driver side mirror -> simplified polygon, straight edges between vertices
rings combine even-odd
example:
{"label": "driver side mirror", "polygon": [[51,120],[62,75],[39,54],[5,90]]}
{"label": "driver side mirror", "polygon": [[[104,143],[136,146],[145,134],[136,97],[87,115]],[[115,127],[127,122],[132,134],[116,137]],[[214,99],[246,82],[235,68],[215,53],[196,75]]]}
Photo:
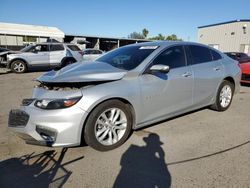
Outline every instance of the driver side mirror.
{"label": "driver side mirror", "polygon": [[34,48],[32,51],[34,53],[38,53],[38,50]]}
{"label": "driver side mirror", "polygon": [[170,69],[170,67],[166,65],[159,64],[157,65],[153,65],[149,70],[150,74],[151,73],[155,72],[168,73]]}

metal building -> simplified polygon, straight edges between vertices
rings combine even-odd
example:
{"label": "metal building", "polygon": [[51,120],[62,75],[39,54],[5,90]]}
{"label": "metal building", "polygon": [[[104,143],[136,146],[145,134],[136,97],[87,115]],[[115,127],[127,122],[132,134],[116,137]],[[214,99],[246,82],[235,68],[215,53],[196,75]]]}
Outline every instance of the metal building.
{"label": "metal building", "polygon": [[150,41],[145,39],[128,39],[124,38],[106,37],[97,36],[79,35],[67,35],[56,27],[39,26],[35,25],[29,25],[9,23],[0,23],[0,47],[4,47],[13,50],[19,50],[25,46],[32,43],[47,42],[53,40],[60,42],[64,42],[73,43],[77,44],[81,49],[90,48],[100,49],[104,51],[108,51],[118,47],[130,44],[141,42],[145,42]]}
{"label": "metal building", "polygon": [[211,46],[223,52],[242,52],[246,53],[250,56],[250,20],[235,20],[233,21],[232,21],[220,23],[198,27],[198,42]]}
{"label": "metal building", "polygon": [[62,31],[55,27],[40,26],[32,25],[17,24],[9,23],[1,23],[0,21],[0,47],[5,47],[14,50],[18,50],[22,48],[26,45],[32,43],[42,42],[46,42],[53,39],[62,42],[65,36],[65,35]]}
{"label": "metal building", "polygon": [[80,48],[80,49],[91,48],[99,49],[103,51],[107,51],[123,46],[130,44],[144,42],[148,42],[151,40],[143,39],[132,39],[124,38],[106,37],[97,36],[79,35],[70,35],[66,34],[64,40],[66,42],[72,43],[76,43]]}

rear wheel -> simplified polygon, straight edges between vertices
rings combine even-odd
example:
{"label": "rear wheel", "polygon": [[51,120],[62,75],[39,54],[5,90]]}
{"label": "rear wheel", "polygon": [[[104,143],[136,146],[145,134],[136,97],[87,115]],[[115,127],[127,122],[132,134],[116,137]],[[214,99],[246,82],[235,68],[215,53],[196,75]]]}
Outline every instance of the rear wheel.
{"label": "rear wheel", "polygon": [[234,89],[234,85],[230,82],[226,80],[224,80],[221,84],[218,90],[215,103],[210,107],[213,109],[219,111],[224,111],[228,109],[231,104],[233,97]]}
{"label": "rear wheel", "polygon": [[93,110],[88,118],[84,131],[84,138],[87,144],[97,150],[102,151],[112,150],[121,145],[125,142],[129,135],[131,131],[133,119],[130,109],[127,105],[122,102],[118,100],[111,100],[103,103],[98,106]]}
{"label": "rear wheel", "polygon": [[12,62],[11,67],[11,71],[17,73],[22,73],[26,72],[27,68],[25,62],[21,60],[16,60]]}

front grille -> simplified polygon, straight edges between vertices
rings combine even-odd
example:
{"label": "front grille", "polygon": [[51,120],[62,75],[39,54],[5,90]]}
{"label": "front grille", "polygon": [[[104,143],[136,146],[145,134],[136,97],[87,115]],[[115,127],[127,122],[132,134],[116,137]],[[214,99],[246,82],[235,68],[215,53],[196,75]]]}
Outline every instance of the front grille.
{"label": "front grille", "polygon": [[243,80],[250,81],[250,74],[242,74],[242,76],[241,80]]}
{"label": "front grille", "polygon": [[26,112],[19,110],[11,110],[9,114],[9,118],[8,125],[10,127],[17,127],[22,126],[20,127],[25,127],[28,122],[29,118],[29,116]]}

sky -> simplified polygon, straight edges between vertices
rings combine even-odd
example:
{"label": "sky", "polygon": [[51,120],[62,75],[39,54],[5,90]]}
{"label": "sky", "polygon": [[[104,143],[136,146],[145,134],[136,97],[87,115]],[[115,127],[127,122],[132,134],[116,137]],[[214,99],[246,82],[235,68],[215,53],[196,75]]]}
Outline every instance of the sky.
{"label": "sky", "polygon": [[250,0],[208,0],[206,1],[198,0],[112,0],[25,0],[0,0],[0,22],[52,26],[57,27],[66,34],[77,34],[107,37],[126,37],[131,33],[135,31],[140,33],[144,27],[149,30],[149,38],[159,34],[168,35],[174,34],[186,41],[197,41],[197,27],[200,26],[240,19],[250,19]]}

